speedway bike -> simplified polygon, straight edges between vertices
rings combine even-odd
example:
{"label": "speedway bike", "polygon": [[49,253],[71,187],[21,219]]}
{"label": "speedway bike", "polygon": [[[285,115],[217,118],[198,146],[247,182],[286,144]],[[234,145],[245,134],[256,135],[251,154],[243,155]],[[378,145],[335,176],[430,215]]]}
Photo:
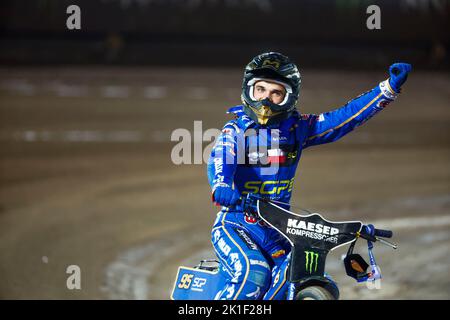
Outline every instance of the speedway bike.
{"label": "speedway bike", "polygon": [[[350,245],[343,262],[347,275],[353,278],[358,282],[366,282],[375,283],[381,279],[381,272],[377,265],[373,251],[373,243],[378,242],[397,249],[396,245],[382,238],[391,238],[393,234],[390,230],[377,229],[371,224],[365,225],[360,221],[347,221],[339,222],[327,220],[317,213],[309,213],[302,215],[289,211],[275,201],[268,200],[251,193],[241,200],[245,212],[255,215],[283,235],[291,245],[291,250],[285,259],[288,259],[285,284],[287,287],[286,294],[282,297],[286,300],[332,300],[339,299],[339,290],[337,285],[325,272],[326,261],[328,253],[343,245]],[[218,291],[224,288],[226,279],[219,273],[220,262],[216,260],[202,260],[196,267],[179,267],[171,296],[175,300],[213,300]],[[367,240],[369,263],[367,263],[362,256],[353,252],[357,239]]]}

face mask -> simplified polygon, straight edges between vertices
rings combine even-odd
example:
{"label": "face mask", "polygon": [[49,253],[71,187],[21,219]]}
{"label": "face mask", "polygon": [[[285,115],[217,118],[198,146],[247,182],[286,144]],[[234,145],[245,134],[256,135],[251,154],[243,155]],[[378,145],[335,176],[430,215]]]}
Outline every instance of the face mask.
{"label": "face mask", "polygon": [[272,107],[277,105],[273,103],[268,99],[267,98],[263,100],[262,99],[261,104],[259,108],[250,107],[256,115],[258,120],[258,123],[263,125],[267,124],[268,120],[272,117],[280,114],[284,111],[281,111],[275,112]]}

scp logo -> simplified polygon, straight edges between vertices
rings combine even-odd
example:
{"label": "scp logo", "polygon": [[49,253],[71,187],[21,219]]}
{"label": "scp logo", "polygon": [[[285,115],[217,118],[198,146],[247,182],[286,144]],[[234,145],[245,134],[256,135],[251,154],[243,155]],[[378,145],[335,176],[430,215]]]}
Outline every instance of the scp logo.
{"label": "scp logo", "polygon": [[193,281],[192,286],[192,290],[195,290],[195,287],[198,290],[202,290],[201,288],[206,284],[207,280],[204,278],[200,278],[196,277]]}
{"label": "scp logo", "polygon": [[244,186],[245,190],[241,193],[245,194],[251,193],[266,195],[271,195],[275,194],[278,195],[284,191],[290,193],[292,190],[294,181],[294,177],[290,180],[285,180],[277,181],[279,180],[267,181],[247,181]]}

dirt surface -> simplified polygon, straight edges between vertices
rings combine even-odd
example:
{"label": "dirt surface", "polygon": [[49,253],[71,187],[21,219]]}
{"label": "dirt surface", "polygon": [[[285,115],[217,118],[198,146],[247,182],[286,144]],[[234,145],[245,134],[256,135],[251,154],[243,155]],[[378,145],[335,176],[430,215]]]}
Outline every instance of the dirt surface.
{"label": "dirt surface", "polygon": [[[130,68],[118,69],[74,68],[34,68],[0,69],[0,276],[0,299],[168,299],[178,265],[195,265],[200,258],[213,258],[210,242],[210,231],[217,209],[211,204],[205,164],[175,165],[171,160],[173,130],[183,127],[193,133],[194,120],[201,120],[203,129],[220,128],[229,117],[224,113],[227,107],[239,104],[241,69],[223,69],[211,70]],[[450,81],[447,74],[413,72],[398,100],[366,124],[338,142],[305,150],[298,170],[293,197],[294,204],[320,213],[330,220],[355,219],[393,229],[399,250],[377,245],[375,253],[384,276],[380,290],[369,290],[346,276],[340,257],[346,251],[339,249],[329,255],[327,269],[340,285],[342,299],[450,299],[450,285]],[[383,73],[303,70],[300,110],[304,113],[318,113],[333,109],[374,86],[387,76]],[[65,272],[70,265],[79,265],[81,272],[81,290],[69,290],[65,284],[70,275]]]}

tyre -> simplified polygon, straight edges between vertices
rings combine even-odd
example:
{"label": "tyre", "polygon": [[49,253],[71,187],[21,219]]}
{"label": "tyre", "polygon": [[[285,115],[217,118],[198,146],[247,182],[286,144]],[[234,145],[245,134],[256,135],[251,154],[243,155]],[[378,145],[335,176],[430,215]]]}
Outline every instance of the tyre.
{"label": "tyre", "polygon": [[322,287],[318,286],[311,286],[303,289],[299,291],[296,297],[296,300],[335,300],[334,296],[326,289]]}

